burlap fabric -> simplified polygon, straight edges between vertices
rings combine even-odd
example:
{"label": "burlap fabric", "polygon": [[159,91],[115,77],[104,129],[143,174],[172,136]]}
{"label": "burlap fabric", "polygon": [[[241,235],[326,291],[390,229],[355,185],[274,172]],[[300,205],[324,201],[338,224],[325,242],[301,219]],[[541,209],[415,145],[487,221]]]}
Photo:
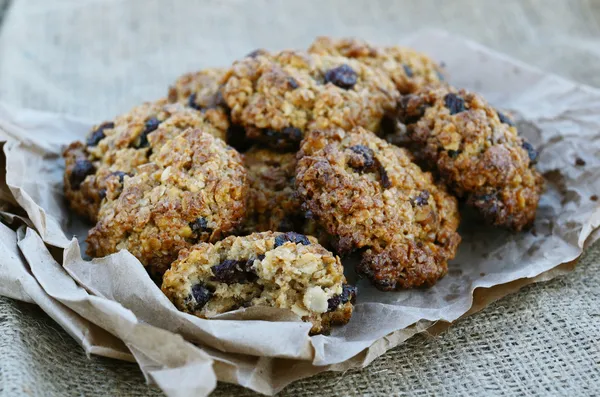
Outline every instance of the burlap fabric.
{"label": "burlap fabric", "polygon": [[[391,32],[387,42],[394,42],[394,35],[424,27],[436,27],[461,34],[543,68],[587,84],[600,86],[596,65],[600,56],[600,3],[568,1],[452,1],[337,1],[269,2],[263,1],[191,2],[162,0],[144,1],[78,1],[14,0],[0,28],[0,99],[16,105],[62,112],[95,119],[108,117],[140,101],[164,95],[164,87],[180,73],[204,66],[224,64],[256,47],[267,46],[275,48],[306,45],[316,34],[355,35],[367,38],[382,37],[382,32]],[[438,395],[568,395],[592,395],[600,393],[600,242],[589,248],[572,274],[547,283],[531,286],[458,323],[439,337],[418,336],[381,357],[363,371],[326,374],[291,384],[282,395],[378,395],[401,394]],[[0,393],[11,395],[160,395],[160,390],[147,386],[135,365],[97,357],[87,358],[73,340],[36,307],[2,298],[0,304]],[[252,395],[250,391],[222,383],[214,395]],[[248,16],[244,24],[228,24],[233,14]],[[211,57],[209,44],[223,47],[219,58]],[[282,40],[281,30],[294,40]],[[28,68],[10,68],[17,63]]]}

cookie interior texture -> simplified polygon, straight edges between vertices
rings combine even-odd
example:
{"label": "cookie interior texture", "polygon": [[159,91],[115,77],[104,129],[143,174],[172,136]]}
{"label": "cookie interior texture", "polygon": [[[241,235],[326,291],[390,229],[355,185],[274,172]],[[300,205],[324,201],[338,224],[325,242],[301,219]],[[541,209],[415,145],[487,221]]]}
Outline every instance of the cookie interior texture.
{"label": "cookie interior texture", "polygon": [[285,51],[270,54],[264,51],[235,62],[222,79],[223,85],[221,91],[225,102],[230,109],[232,121],[245,127],[248,137],[279,150],[293,150],[297,148],[305,132],[310,129],[337,126],[348,128],[359,125],[374,131],[378,129],[384,115],[394,111],[399,93],[390,79],[384,72],[353,59],[294,51]]}
{"label": "cookie interior texture", "polygon": [[186,128],[201,128],[206,132],[216,137],[225,139],[226,131],[223,126],[208,120],[201,112],[179,104],[168,104],[166,100],[160,100],[156,102],[142,104],[112,121],[106,122],[94,127],[88,136],[86,142],[74,142],[63,153],[66,165],[64,177],[64,192],[70,207],[77,213],[92,221],[96,221],[100,206],[104,198],[118,196],[121,192],[124,175],[133,175],[139,165],[153,161],[153,157],[167,141],[183,132]]}
{"label": "cookie interior texture", "polygon": [[178,259],[164,275],[162,290],[179,309],[203,318],[207,318],[243,307],[258,306],[267,306],[290,309],[305,321],[312,323],[311,333],[327,333],[332,325],[348,323],[352,313],[352,303],[356,294],[355,289],[347,285],[340,259],[319,245],[316,239],[296,233],[263,232],[241,237],[231,236],[214,244],[202,243],[181,251]]}
{"label": "cookie interior texture", "polygon": [[297,191],[304,203],[305,210],[309,211],[326,231],[338,239],[337,246],[339,253],[346,253],[359,249],[363,258],[357,270],[371,280],[376,287],[385,290],[431,285],[446,273],[448,260],[453,258],[461,238],[456,231],[459,223],[459,217],[456,199],[447,193],[444,187],[436,185],[431,174],[424,172],[415,164],[407,151],[389,144],[361,127],[348,131],[337,128],[325,130],[314,130],[305,137],[299,153],[296,179]]}
{"label": "cookie interior texture", "polygon": [[245,215],[245,200],[248,188],[245,169],[240,154],[221,140],[199,129],[189,129],[165,143],[154,156],[154,162],[140,166],[134,176],[124,178],[124,186],[119,197],[108,198],[101,208],[96,226],[90,230],[88,237],[88,254],[93,257],[104,256],[122,249],[127,249],[145,265],[151,274],[159,278],[176,258],[179,251],[200,241],[217,241],[236,229]]}
{"label": "cookie interior texture", "polygon": [[418,149],[417,153],[433,167],[455,194],[466,199],[468,203],[477,209],[490,224],[519,231],[532,225],[544,184],[542,176],[535,168],[538,154],[531,144],[521,137],[510,117],[490,106],[480,95],[464,90],[458,90],[448,86],[425,89],[419,93],[406,96],[401,99],[399,109],[399,120],[407,126],[407,136]]}

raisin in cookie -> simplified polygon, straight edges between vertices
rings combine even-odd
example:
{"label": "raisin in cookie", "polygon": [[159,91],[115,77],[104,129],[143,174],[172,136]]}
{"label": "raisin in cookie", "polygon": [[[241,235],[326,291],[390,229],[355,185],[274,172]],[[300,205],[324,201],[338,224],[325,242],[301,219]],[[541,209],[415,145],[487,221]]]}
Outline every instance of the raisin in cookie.
{"label": "raisin in cookie", "polygon": [[88,254],[93,257],[104,256],[122,249],[127,249],[145,265],[153,276],[159,278],[176,258],[179,251],[200,241],[217,241],[238,227],[244,216],[247,190],[246,171],[243,165],[241,155],[223,141],[199,129],[189,129],[167,142],[155,153],[153,162],[139,166],[134,176],[125,178],[121,194],[117,197],[109,198],[101,207],[97,224],[88,234]]}
{"label": "raisin in cookie", "polygon": [[463,90],[457,90],[448,86],[443,86],[403,97],[399,107],[399,120],[407,126],[407,136],[418,148],[419,155],[424,157],[439,173],[442,178],[458,196],[466,198],[468,203],[477,209],[489,223],[518,231],[533,224],[540,195],[543,189],[543,179],[534,166],[538,156],[533,146],[521,137],[510,118],[493,108],[479,95]]}
{"label": "raisin in cookie", "polygon": [[215,244],[201,243],[181,252],[178,259],[164,275],[162,290],[178,309],[206,319],[241,307],[258,306],[267,306],[290,309],[305,321],[312,323],[311,334],[328,332],[332,325],[347,324],[352,314],[356,289],[346,284],[340,259],[319,245],[314,238],[295,233],[264,232],[242,237],[229,237]]}
{"label": "raisin in cookie", "polygon": [[226,70],[219,68],[210,68],[199,71],[185,74],[179,77],[169,89],[168,96],[168,100],[173,103],[178,102],[202,112],[207,120],[222,131],[228,131],[230,127],[228,116],[228,110],[225,105],[219,89],[221,80]]}
{"label": "raisin in cookie", "polygon": [[308,52],[322,55],[341,56],[358,60],[372,67],[381,69],[392,79],[400,93],[405,94],[415,92],[428,85],[435,85],[444,80],[443,69],[437,63],[427,56],[409,48],[397,46],[385,47],[374,46],[362,40],[351,38],[334,39],[327,37],[318,37],[309,48]]}
{"label": "raisin in cookie", "polygon": [[456,199],[434,183],[431,174],[424,172],[415,164],[406,150],[389,144],[363,128],[356,128],[348,132],[341,129],[316,130],[309,133],[302,143],[298,158],[296,181],[298,194],[304,202],[304,206],[326,231],[338,239],[337,246],[341,254],[360,249],[362,257],[357,269],[359,273],[368,277],[376,287],[382,290],[391,290],[433,284],[447,272],[447,261],[454,257],[460,238],[456,231],[459,223],[459,216]]}
{"label": "raisin in cookie", "polygon": [[64,191],[67,200],[74,211],[95,222],[101,202],[107,196],[119,196],[124,177],[131,176],[137,166],[152,161],[152,157],[166,141],[191,127],[200,128],[216,137],[225,138],[225,130],[220,129],[210,122],[198,111],[176,104],[168,104],[164,99],[153,103],[145,103],[118,117],[113,121],[103,123],[93,128],[85,143],[73,142],[63,153],[66,166],[64,177]]}
{"label": "raisin in cookie", "polygon": [[290,51],[271,54],[263,51],[236,62],[223,77],[222,96],[231,110],[232,121],[243,125],[249,138],[256,139],[276,149],[293,149],[297,147],[305,132],[310,129],[337,126],[348,129],[358,125],[374,131],[378,130],[382,118],[394,109],[398,93],[393,83],[385,73],[352,59]]}

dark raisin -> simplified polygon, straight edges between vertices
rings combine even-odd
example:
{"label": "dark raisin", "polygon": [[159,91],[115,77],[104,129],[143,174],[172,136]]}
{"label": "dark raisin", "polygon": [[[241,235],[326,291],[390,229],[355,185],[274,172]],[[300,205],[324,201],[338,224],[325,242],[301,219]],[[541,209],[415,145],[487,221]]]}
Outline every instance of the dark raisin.
{"label": "dark raisin", "polygon": [[196,93],[192,93],[189,97],[188,102],[188,106],[194,109],[199,110],[202,108],[196,103],[197,95]]}
{"label": "dark raisin", "polygon": [[287,79],[288,85],[291,89],[295,89],[299,88],[299,84],[298,84],[297,80],[292,77],[290,77]]}
{"label": "dark raisin", "polygon": [[410,66],[405,64],[403,64],[403,68],[406,75],[406,76],[410,78],[413,77],[413,72]]}
{"label": "dark raisin", "polygon": [[328,300],[328,311],[333,311],[337,309],[341,304],[344,304],[350,301],[350,302],[354,303],[356,298],[357,292],[357,287],[349,285],[343,285],[343,289],[341,294],[334,296]]}
{"label": "dark raisin", "polygon": [[295,127],[286,127],[281,130],[268,129],[263,129],[257,137],[261,141],[268,146],[277,150],[284,150],[297,149],[303,137],[302,131]]}
{"label": "dark raisin", "polygon": [[380,164],[379,166],[380,180],[381,184],[384,189],[390,188],[391,186],[391,182],[387,173],[383,165]]}
{"label": "dark raisin", "polygon": [[462,152],[459,150],[451,150],[451,149],[447,151],[449,157],[453,159],[457,157]]}
{"label": "dark raisin", "polygon": [[454,93],[448,93],[444,98],[446,108],[449,109],[451,115],[453,115],[465,111],[465,106],[464,99]]}
{"label": "dark raisin", "polygon": [[258,255],[257,259],[260,261],[264,260],[265,256],[264,254],[259,254],[261,255]]}
{"label": "dark raisin", "polygon": [[195,233],[199,236],[201,233],[205,232],[209,233],[213,230],[212,229],[208,227],[208,222],[204,217],[200,217],[195,220],[191,222],[188,224],[194,233]]}
{"label": "dark raisin", "polygon": [[498,110],[496,111],[499,118],[500,122],[506,124],[510,126],[514,126],[514,124],[512,120],[507,116]]}
{"label": "dark raisin", "polygon": [[302,139],[303,135],[301,130],[295,127],[286,127],[282,130],[282,134],[285,135],[290,142],[299,143]]}
{"label": "dark raisin", "polygon": [[103,200],[106,196],[107,192],[106,189],[103,188],[99,190],[98,193],[100,200]]}
{"label": "dark raisin", "polygon": [[366,172],[373,170],[376,161],[374,157],[374,153],[373,150],[366,146],[362,145],[355,145],[349,148],[355,155],[349,156],[348,161],[348,165],[355,170],[361,173]]}
{"label": "dark raisin", "polygon": [[341,295],[336,295],[334,296],[328,300],[328,312],[334,311],[335,310],[340,306],[341,302]]}
{"label": "dark raisin", "polygon": [[218,265],[211,267],[213,274],[213,280],[228,284],[243,283],[255,280],[257,278],[256,274],[252,272],[252,265],[255,259],[247,260],[233,260],[229,259],[223,261]]}
{"label": "dark raisin", "polygon": [[530,162],[532,165],[537,163],[538,157],[538,153],[532,145],[528,142],[524,140],[523,139],[522,146],[526,151],[527,151]]}
{"label": "dark raisin", "polygon": [[256,58],[257,56],[266,54],[267,52],[266,50],[262,49],[257,49],[247,54],[246,57],[252,58]]}
{"label": "dark raisin", "polygon": [[109,175],[113,175],[118,177],[120,183],[123,183],[125,175],[126,176],[131,176],[131,174],[130,173],[126,173],[122,171],[117,171],[113,172]]}
{"label": "dark raisin", "polygon": [[197,284],[192,287],[190,296],[186,302],[192,311],[198,311],[202,309],[208,302],[212,298],[213,292],[209,289],[203,284]]}
{"label": "dark raisin", "polygon": [[489,194],[476,195],[469,199],[469,203],[473,205],[478,208],[480,212],[485,216],[483,217],[494,219],[497,215],[500,209],[499,205],[499,201],[496,193],[487,193]]}
{"label": "dark raisin", "polygon": [[139,139],[139,143],[136,148],[144,148],[149,146],[149,143],[147,138],[148,134],[149,134],[157,129],[161,122],[161,121],[154,117],[152,117],[145,122],[145,127],[144,131],[140,134]]}
{"label": "dark raisin", "polygon": [[430,193],[426,190],[424,190],[420,192],[418,196],[410,200],[413,207],[416,206],[423,206],[428,204],[428,200],[430,196]]}
{"label": "dark raisin", "polygon": [[95,130],[94,130],[88,138],[86,142],[87,146],[88,146],[92,147],[97,145],[101,140],[105,138],[104,130],[114,128],[114,123],[112,122],[106,122],[102,124]]}
{"label": "dark raisin", "polygon": [[346,63],[340,66],[333,69],[328,70],[325,74],[325,83],[331,83],[341,88],[346,89],[351,89],[357,82],[357,75],[355,71],[349,66]]}
{"label": "dark raisin", "polygon": [[95,172],[95,168],[93,164],[89,160],[85,159],[78,159],[76,161],[69,178],[71,189],[78,189],[87,176],[92,174]]}
{"label": "dark raisin", "polygon": [[274,245],[274,249],[282,245],[286,242],[292,242],[296,244],[310,245],[310,242],[306,236],[295,232],[286,232],[286,233],[279,235],[275,238]]}
{"label": "dark raisin", "polygon": [[582,159],[578,157],[577,159],[576,157],[575,164],[577,166],[585,166],[586,164],[586,162]]}
{"label": "dark raisin", "polygon": [[590,195],[590,200],[596,202],[594,201],[598,201],[599,197],[598,199],[598,195],[592,195],[591,197]]}
{"label": "dark raisin", "polygon": [[349,301],[353,304],[355,302],[358,288],[356,286],[346,285],[348,284],[344,285],[343,284],[343,289],[342,293],[341,298],[342,303],[345,303]]}

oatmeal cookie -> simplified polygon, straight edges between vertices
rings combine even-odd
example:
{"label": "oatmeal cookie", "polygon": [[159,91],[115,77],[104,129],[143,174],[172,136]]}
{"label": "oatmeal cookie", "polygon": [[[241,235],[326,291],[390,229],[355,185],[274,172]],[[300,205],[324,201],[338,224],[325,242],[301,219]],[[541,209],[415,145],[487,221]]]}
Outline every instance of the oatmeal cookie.
{"label": "oatmeal cookie", "polygon": [[296,159],[294,153],[279,153],[258,147],[254,147],[244,154],[244,162],[248,171],[249,189],[246,220],[242,230],[248,234],[255,232],[271,231],[302,231],[305,221],[300,201],[295,195],[295,188],[294,184],[295,176]]}
{"label": "oatmeal cookie", "polygon": [[273,55],[263,51],[236,62],[223,77],[223,98],[231,110],[232,121],[243,125],[249,138],[256,139],[276,149],[293,149],[297,148],[305,132],[313,128],[324,128],[335,126],[350,129],[355,126],[361,126],[376,132],[383,117],[393,111],[398,93],[389,77],[379,69],[374,69],[361,62],[343,57],[325,56],[294,51],[284,51]]}
{"label": "oatmeal cookie", "polygon": [[327,232],[336,237],[338,250],[341,255],[358,249],[363,257],[357,269],[359,273],[368,277],[376,287],[382,290],[391,290],[433,284],[447,272],[447,261],[454,257],[461,238],[456,231],[459,224],[459,216],[456,199],[434,183],[431,174],[424,172],[412,162],[410,154],[404,149],[393,146],[360,127],[348,132],[335,128],[326,130],[314,130],[308,134],[302,143],[298,158],[296,185],[304,206]]}
{"label": "oatmeal cookie", "polygon": [[312,43],[308,52],[321,55],[340,56],[355,59],[368,65],[382,70],[392,79],[400,93],[405,94],[415,92],[426,86],[439,84],[444,78],[442,67],[426,55],[405,47],[396,46],[386,47],[380,47],[374,46],[362,40],[353,38],[346,38],[336,39],[328,37],[319,37]]}
{"label": "oatmeal cookie", "polygon": [[153,156],[153,162],[139,166],[134,176],[125,178],[121,194],[114,198],[107,197],[107,201],[101,206],[97,225],[88,233],[88,255],[98,258],[125,248],[139,259],[152,275],[159,278],[176,258],[179,251],[201,241],[217,241],[235,229],[244,217],[247,190],[246,171],[243,165],[241,155],[223,141],[199,129],[189,129],[164,144]]}
{"label": "oatmeal cookie", "polygon": [[531,225],[534,220],[539,199],[543,189],[543,178],[534,168],[538,155],[532,145],[519,135],[516,127],[509,117],[490,106],[480,95],[464,90],[457,90],[448,86],[426,89],[422,93],[405,96],[401,99],[399,109],[399,120],[406,125],[408,138],[419,147],[419,154],[437,170],[442,178],[459,197],[463,197],[482,214],[489,223],[518,231]]}
{"label": "oatmeal cookie", "polygon": [[154,155],[166,141],[189,128],[199,128],[219,138],[225,138],[225,131],[212,124],[198,111],[176,104],[168,104],[164,99],[153,103],[145,103],[118,117],[113,121],[103,123],[93,128],[85,143],[79,142],[72,143],[63,153],[65,159],[64,190],[67,201],[74,211],[95,222],[101,202],[107,196],[117,196],[120,192],[124,178],[133,174],[137,166],[152,161]]}
{"label": "oatmeal cookie", "polygon": [[332,325],[344,325],[350,320],[357,289],[346,284],[340,259],[319,245],[314,238],[295,233],[264,232],[242,237],[229,237],[215,244],[201,243],[180,252],[178,259],[164,275],[162,290],[178,309],[206,319],[241,307],[266,306],[290,309],[305,321],[312,323],[311,334],[328,332]]}
{"label": "oatmeal cookie", "polygon": [[221,80],[226,70],[221,68],[209,68],[199,71],[185,74],[178,78],[173,85],[169,88],[168,97],[169,102],[174,103],[178,102],[202,112],[207,120],[222,131],[227,131],[230,136],[230,123],[228,117],[228,111],[219,90]]}

